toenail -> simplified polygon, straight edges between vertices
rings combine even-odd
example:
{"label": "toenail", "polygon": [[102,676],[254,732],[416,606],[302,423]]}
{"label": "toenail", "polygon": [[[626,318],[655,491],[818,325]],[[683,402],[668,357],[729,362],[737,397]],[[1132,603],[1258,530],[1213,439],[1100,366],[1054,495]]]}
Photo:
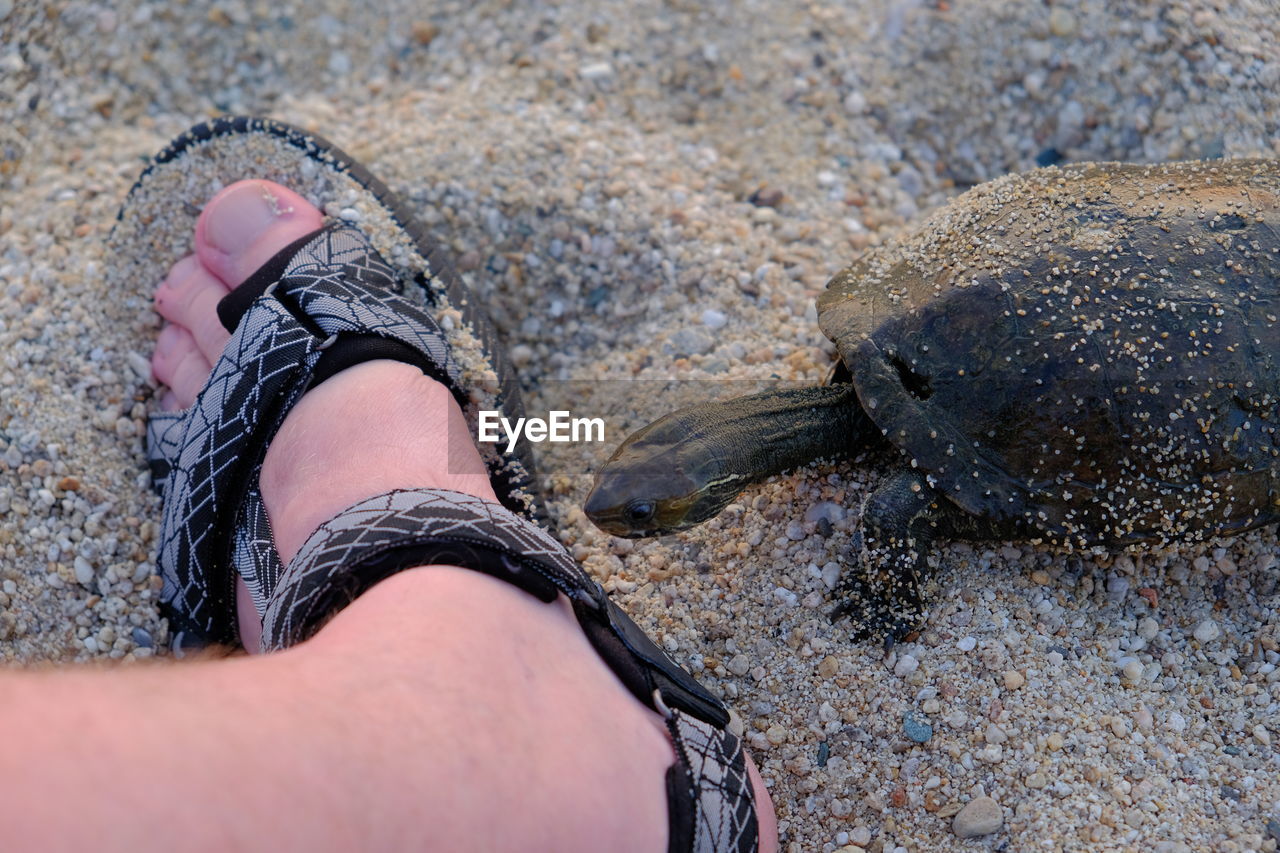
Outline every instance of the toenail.
{"label": "toenail", "polygon": [[247,248],[274,222],[291,212],[291,208],[281,208],[277,198],[259,182],[246,182],[231,188],[217,197],[205,211],[206,220],[204,234],[206,243],[211,247],[224,252],[236,252]]}

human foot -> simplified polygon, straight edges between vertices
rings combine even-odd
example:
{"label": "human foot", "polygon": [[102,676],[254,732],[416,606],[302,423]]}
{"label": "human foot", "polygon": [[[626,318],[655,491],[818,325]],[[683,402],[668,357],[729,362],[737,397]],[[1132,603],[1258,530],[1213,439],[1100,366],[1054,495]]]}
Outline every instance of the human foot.
{"label": "human foot", "polygon": [[[464,417],[448,389],[411,365],[381,360],[362,363],[339,373],[307,393],[290,412],[266,454],[260,483],[280,559],[286,564],[313,528],[362,498],[395,488],[431,487],[449,489],[496,501],[486,469],[468,442],[447,442],[453,455],[422,451],[425,437],[467,433]],[[208,202],[197,221],[194,253],[178,261],[155,293],[155,308],[168,322],[159,337],[151,367],[156,378],[168,387],[160,406],[167,411],[191,406],[229,339],[215,312],[218,302],[285,246],[321,227],[324,218],[318,209],[289,189],[265,180],[232,183]],[[257,649],[260,626],[244,582],[237,580],[237,605],[242,641],[252,651]]]}
{"label": "human foot", "polygon": [[[466,427],[449,391],[414,368],[395,362],[374,361],[348,368],[307,393],[291,411],[268,449],[261,476],[262,492],[279,555],[287,562],[313,527],[360,499],[390,489],[428,486],[459,491],[495,500],[485,467],[467,441],[469,452],[450,459],[432,447],[430,437]],[[196,229],[196,253],[175,266],[157,294],[157,309],[170,321],[153,362],[154,374],[171,387],[164,400],[169,407],[190,405],[228,338],[215,319],[214,305],[279,249],[321,225],[320,212],[289,191],[261,180],[233,184],[208,203]],[[339,629],[395,590],[436,593],[438,586],[456,582],[465,588],[448,595],[427,594],[421,602],[466,601],[480,614],[503,595],[528,609],[530,637],[543,637],[547,619],[558,620],[572,639],[570,650],[551,656],[563,670],[576,658],[593,673],[579,689],[551,692],[556,696],[574,695],[591,708],[610,708],[614,720],[637,719],[657,738],[610,745],[613,757],[629,769],[626,778],[657,779],[673,757],[659,719],[636,704],[586,642],[563,599],[558,607],[541,607],[501,582],[477,573],[434,570],[409,572],[374,590],[336,618],[333,630],[317,636],[322,646],[346,648]],[[242,638],[249,649],[257,646],[255,612],[242,586],[239,609]],[[768,797],[753,769],[752,779],[766,840],[773,836]],[[420,621],[424,610],[410,608],[414,614],[404,624],[437,630],[441,620]],[[515,613],[505,630],[492,632],[504,650],[515,625]],[[653,772],[637,772],[651,763]]]}

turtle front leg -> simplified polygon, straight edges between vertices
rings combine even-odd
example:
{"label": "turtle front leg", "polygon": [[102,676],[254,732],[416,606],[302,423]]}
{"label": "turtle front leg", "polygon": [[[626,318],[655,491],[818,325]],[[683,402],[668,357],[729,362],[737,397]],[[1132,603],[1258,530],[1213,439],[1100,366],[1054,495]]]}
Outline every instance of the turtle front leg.
{"label": "turtle front leg", "polygon": [[946,514],[955,511],[928,483],[922,473],[910,468],[895,473],[877,487],[867,501],[863,515],[864,548],[856,570],[847,574],[839,590],[843,598],[831,614],[833,620],[849,614],[859,624],[858,639],[884,635],[887,648],[917,628],[925,613],[919,584],[929,570],[927,556]]}

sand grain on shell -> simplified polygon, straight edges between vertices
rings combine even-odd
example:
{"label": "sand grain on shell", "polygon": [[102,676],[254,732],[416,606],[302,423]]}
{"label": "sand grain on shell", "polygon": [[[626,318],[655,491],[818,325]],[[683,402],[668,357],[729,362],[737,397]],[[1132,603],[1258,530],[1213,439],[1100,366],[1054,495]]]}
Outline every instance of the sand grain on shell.
{"label": "sand grain on shell", "polygon": [[[156,330],[147,280],[108,287],[105,239],[118,203],[148,157],[193,122],[224,111],[268,113],[327,135],[382,175],[440,235],[508,338],[537,411],[566,396],[609,411],[612,431],[643,423],[641,394],[675,379],[730,395],[753,380],[818,381],[830,367],[831,347],[818,330],[812,302],[830,275],[973,182],[1052,160],[1276,156],[1280,125],[1280,24],[1269,0],[1111,4],[1090,0],[1046,6],[1002,0],[947,4],[623,3],[532,5],[391,2],[370,13],[332,0],[290,5],[223,0],[191,6],[135,2],[0,5],[0,650],[12,661],[142,657],[165,649],[151,562],[159,507],[147,491],[139,444],[152,391],[144,367]],[[1271,850],[1280,831],[1280,630],[1274,533],[1160,551],[1063,555],[1022,545],[947,548],[928,624],[918,640],[886,658],[825,619],[826,598],[857,538],[860,501],[893,458],[871,454],[851,464],[820,466],[754,488],[705,528],[656,542],[619,542],[597,532],[576,509],[607,446],[559,446],[541,460],[565,542],[665,647],[733,705],[776,799],[786,851],[955,849],[954,819],[970,801],[991,797],[1004,823],[967,846],[1083,850]]]}

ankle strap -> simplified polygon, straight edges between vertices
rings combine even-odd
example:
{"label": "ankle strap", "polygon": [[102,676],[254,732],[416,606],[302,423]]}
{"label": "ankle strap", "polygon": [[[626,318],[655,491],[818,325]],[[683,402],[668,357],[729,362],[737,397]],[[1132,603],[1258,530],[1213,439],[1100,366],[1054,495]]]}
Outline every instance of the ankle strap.
{"label": "ankle strap", "polygon": [[593,646],[635,696],[655,710],[654,690],[665,704],[721,728],[729,722],[726,707],[678,665],[639,628],[569,556],[560,542],[540,527],[494,503],[473,496],[446,490],[417,489],[392,491],[357,503],[315,530],[282,573],[263,614],[263,644],[268,650],[289,647],[309,638],[336,613],[375,584],[397,572],[423,565],[457,565],[507,581],[547,603],[563,592],[570,600],[577,618]]}

